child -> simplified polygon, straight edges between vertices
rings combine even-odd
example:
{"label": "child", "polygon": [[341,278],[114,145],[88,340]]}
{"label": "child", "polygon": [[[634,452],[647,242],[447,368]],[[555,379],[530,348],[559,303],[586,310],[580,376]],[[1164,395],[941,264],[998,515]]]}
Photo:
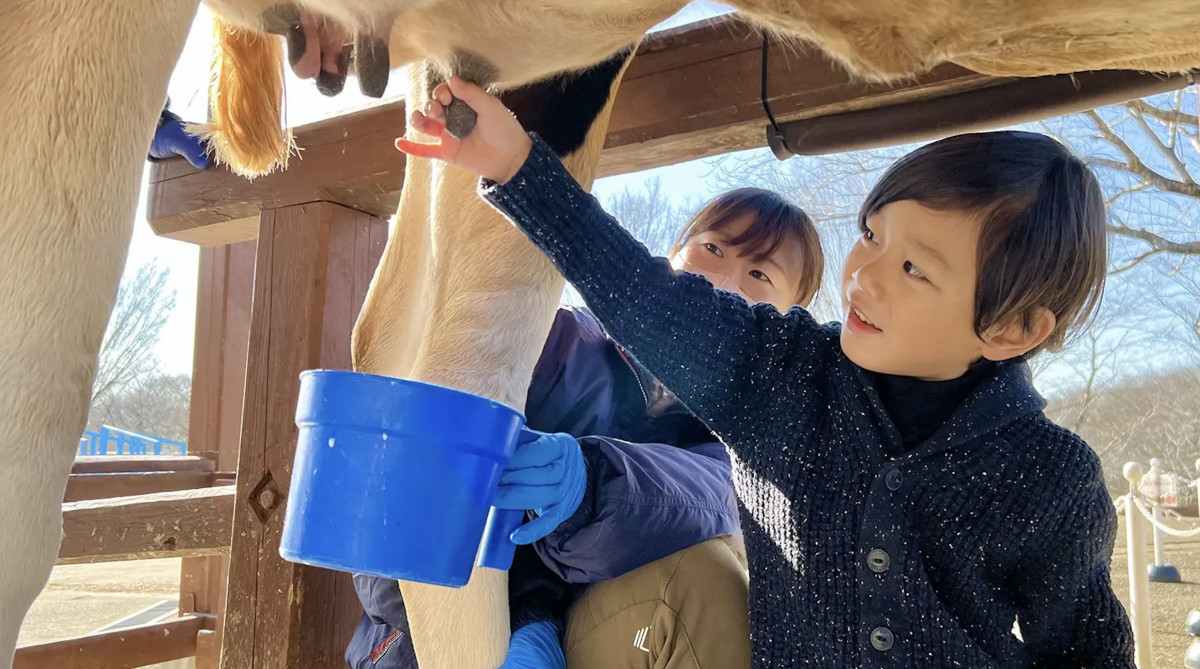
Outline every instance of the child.
{"label": "child", "polygon": [[[751,571],[751,633],[755,667],[837,666],[962,667],[1069,666],[1132,667],[1131,633],[1125,613],[1111,588],[1108,568],[1115,532],[1115,514],[1096,455],[1081,439],[1046,419],[1024,360],[1044,349],[1054,349],[1089,316],[1100,297],[1105,274],[1105,214],[1099,185],[1084,165],[1057,142],[1029,132],[998,132],[957,136],[917,149],[892,166],[869,195],[860,213],[861,237],[845,259],[840,289],[846,324],[819,325],[801,308],[784,313],[730,297],[650,256],[573,181],[541,140],[526,134],[499,101],[456,79],[438,88],[426,114],[414,113],[413,128],[441,139],[435,146],[397,140],[403,151],[451,161],[486,177],[480,192],[548,255],[614,336],[720,436],[730,450]],[[480,119],[473,133],[461,142],[445,135],[438,119],[451,93],[477,110]]]}
{"label": "child", "polygon": [[[674,667],[748,667],[750,663],[744,558],[726,539],[739,530],[727,455],[714,436],[656,380],[624,354],[586,310],[560,309],[534,371],[527,399],[527,415],[531,428],[579,436],[562,439],[582,454],[584,493],[564,522],[529,548],[520,548],[509,576],[513,637],[506,669],[549,668],[562,665],[528,659],[531,653],[552,657],[559,647],[559,630],[566,621],[566,657],[572,669],[637,667],[659,658],[630,643],[643,627],[655,626],[655,639],[663,631],[654,602],[679,614],[672,626]],[[823,257],[814,225],[804,212],[769,190],[747,188],[724,193],[702,208],[689,222],[671,251],[673,262],[752,302],[763,301],[781,310],[811,302],[823,273]],[[365,611],[345,656],[353,669],[416,669],[402,598],[395,580],[356,575],[354,582]],[[631,598],[643,605],[627,606]]]}

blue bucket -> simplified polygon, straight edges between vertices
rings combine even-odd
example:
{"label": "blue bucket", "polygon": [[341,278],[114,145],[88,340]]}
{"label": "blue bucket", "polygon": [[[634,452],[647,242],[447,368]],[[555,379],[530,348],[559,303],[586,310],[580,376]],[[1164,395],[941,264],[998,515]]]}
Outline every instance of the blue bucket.
{"label": "blue bucket", "polygon": [[487,526],[480,566],[508,570],[515,547],[507,537],[523,520],[523,512],[492,510],[491,503],[500,474],[512,455],[525,420],[516,410],[480,396],[430,384],[354,372],[315,370],[302,372],[296,418],[299,434],[279,554],[290,561],[355,573],[455,587],[467,584]]}

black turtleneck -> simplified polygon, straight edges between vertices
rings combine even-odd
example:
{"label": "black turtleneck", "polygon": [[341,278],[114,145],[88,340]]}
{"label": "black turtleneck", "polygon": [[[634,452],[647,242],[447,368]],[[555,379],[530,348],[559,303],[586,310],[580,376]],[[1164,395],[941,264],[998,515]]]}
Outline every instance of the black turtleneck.
{"label": "black turtleneck", "polygon": [[959,378],[946,381],[925,381],[907,376],[871,373],[884,408],[900,433],[906,452],[934,434],[982,380],[996,374],[1002,363],[980,358],[978,362],[973,362]]}
{"label": "black turtleneck", "polygon": [[996,374],[1001,363],[982,359],[971,365],[961,377],[944,381],[926,381],[911,377],[877,373],[871,373],[878,392],[888,415],[896,426],[903,440],[905,451],[909,450],[933,435],[941,425],[945,423],[981,380]]}

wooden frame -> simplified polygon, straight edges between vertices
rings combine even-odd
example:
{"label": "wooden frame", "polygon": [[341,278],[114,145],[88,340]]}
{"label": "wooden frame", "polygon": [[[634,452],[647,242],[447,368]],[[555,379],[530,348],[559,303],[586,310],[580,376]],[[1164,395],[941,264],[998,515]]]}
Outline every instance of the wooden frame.
{"label": "wooden frame", "polygon": [[211,459],[193,456],[80,456],[75,459],[71,474],[121,473],[138,472],[213,472],[214,464]]}
{"label": "wooden frame", "polygon": [[350,369],[350,335],[386,241],[387,225],[382,219],[334,204],[319,202],[262,211],[260,220],[239,457],[237,494],[220,665],[227,669],[301,669],[338,667],[360,613],[349,574],[304,566],[283,560],[278,551],[297,435],[294,419],[300,372],[311,368]]}
{"label": "wooden frame", "polygon": [[223,554],[229,550],[234,487],[226,485],[197,490],[187,490],[68,503],[63,505],[63,538],[57,564],[66,564]]}
{"label": "wooden frame", "polygon": [[[1163,75],[1126,71],[1106,71],[997,81],[988,86],[949,93],[943,98],[903,101],[881,107],[784,122],[778,135],[770,132],[768,142],[776,156],[782,159],[795,155],[817,155],[876,148],[890,145],[928,141],[961,133],[978,132],[1027,123],[1051,116],[1060,116],[1183,88],[1195,82],[1192,74]],[[952,117],[946,114],[947,105],[958,111]]]}
{"label": "wooden frame", "polygon": [[[212,460],[218,469],[229,470],[237,467],[255,267],[256,241],[232,245],[202,248],[200,254],[195,346],[188,443],[190,452]],[[218,621],[213,630],[203,631],[197,641],[196,669],[214,669],[218,663],[228,570],[229,554],[183,558],[179,601],[181,612],[215,617]],[[227,521],[232,526],[232,505]]]}
{"label": "wooden frame", "polygon": [[209,487],[222,483],[232,483],[235,478],[235,472],[171,471],[153,472],[72,474],[69,478],[64,498],[65,503],[116,497],[195,489]]}
{"label": "wooden frame", "polygon": [[185,616],[175,620],[133,627],[23,647],[17,650],[12,669],[126,669],[191,657],[196,654],[198,636],[206,623],[202,618]]}

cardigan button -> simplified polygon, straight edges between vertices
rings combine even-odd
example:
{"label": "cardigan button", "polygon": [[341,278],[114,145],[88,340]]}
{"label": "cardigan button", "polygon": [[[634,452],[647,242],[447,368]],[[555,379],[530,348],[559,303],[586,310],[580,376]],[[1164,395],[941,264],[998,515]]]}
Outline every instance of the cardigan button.
{"label": "cardigan button", "polygon": [[881,549],[875,549],[870,551],[867,557],[867,563],[870,569],[876,573],[882,573],[888,570],[890,566],[890,557],[887,552]]}
{"label": "cardigan button", "polygon": [[888,489],[892,491],[897,491],[902,486],[903,480],[903,474],[897,469],[890,469],[885,476],[885,482]]}
{"label": "cardigan button", "polygon": [[873,629],[870,635],[871,644],[877,650],[882,652],[887,651],[893,646],[894,640],[893,634],[887,627],[878,627]]}

